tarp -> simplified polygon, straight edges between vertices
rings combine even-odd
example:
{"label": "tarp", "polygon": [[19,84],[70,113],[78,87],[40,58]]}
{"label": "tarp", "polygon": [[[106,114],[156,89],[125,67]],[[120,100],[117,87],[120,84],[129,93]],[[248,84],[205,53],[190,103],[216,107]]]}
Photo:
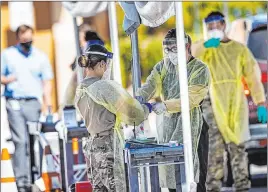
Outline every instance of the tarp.
{"label": "tarp", "polygon": [[157,27],[161,25],[169,19],[170,17],[175,15],[174,2],[153,2],[144,1],[140,2],[120,2],[120,6],[121,6],[125,13],[125,16],[123,26],[125,32],[129,35],[135,31],[139,26],[140,24],[144,24],[146,26],[153,27]]}
{"label": "tarp", "polygon": [[63,7],[65,7],[71,14],[74,17],[80,16],[81,17],[88,17],[95,16],[95,15],[108,9],[108,2],[73,2],[69,1],[71,2],[62,2]]}

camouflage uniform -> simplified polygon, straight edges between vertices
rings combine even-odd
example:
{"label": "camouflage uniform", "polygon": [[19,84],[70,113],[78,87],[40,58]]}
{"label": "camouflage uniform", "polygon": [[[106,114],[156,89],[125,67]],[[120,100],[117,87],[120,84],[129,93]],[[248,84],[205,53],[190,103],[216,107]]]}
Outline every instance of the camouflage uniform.
{"label": "camouflage uniform", "polygon": [[[122,170],[118,170],[118,167],[114,165],[119,163],[117,162],[122,162],[123,154],[119,155],[119,151],[114,151],[114,135],[113,130],[105,132],[108,133],[100,136],[96,135],[95,137],[89,137],[84,147],[84,153],[86,158],[87,166],[88,170],[87,171],[89,179],[93,185],[94,192],[115,192],[117,191],[124,192],[125,181],[124,178],[119,178],[117,176],[115,180],[114,175],[123,175],[121,174],[115,174],[119,171],[121,172]],[[115,160],[114,153],[118,154]]]}
{"label": "camouflage uniform", "polygon": [[150,112],[147,106],[141,104],[136,100],[124,89],[114,81],[108,80],[102,80],[97,77],[88,77],[83,80],[77,88],[74,102],[77,109],[78,114],[80,114],[83,119],[88,131],[91,136],[88,141],[84,149],[85,155],[89,161],[89,171],[92,178],[90,178],[95,187],[94,191],[122,192],[126,192],[126,188],[123,150],[124,144],[124,136],[121,124],[123,122],[130,125],[139,124],[145,120]]}
{"label": "camouflage uniform", "polygon": [[250,183],[248,175],[248,164],[247,153],[245,152],[245,148],[244,144],[236,145],[232,143],[225,144],[222,135],[217,127],[216,121],[215,121],[211,105],[209,94],[205,99],[203,103],[203,108],[204,116],[206,120],[210,127],[209,132],[209,155],[208,164],[207,187],[207,191],[211,191],[216,192],[220,191],[221,187],[221,180],[224,176],[224,157],[225,147],[230,155],[230,160],[232,169],[232,173],[234,178],[234,186],[236,189],[236,191],[247,191],[250,187]]}

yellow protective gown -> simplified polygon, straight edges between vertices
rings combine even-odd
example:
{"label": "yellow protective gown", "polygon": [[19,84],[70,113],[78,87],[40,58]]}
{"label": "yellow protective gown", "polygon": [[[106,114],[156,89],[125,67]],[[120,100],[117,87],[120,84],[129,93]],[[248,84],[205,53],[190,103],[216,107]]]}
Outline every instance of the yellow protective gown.
{"label": "yellow protective gown", "polygon": [[[121,126],[121,122],[131,125],[139,125],[148,116],[149,112],[147,107],[142,105],[127,92],[122,86],[111,80],[101,80],[97,78],[90,78],[84,80],[77,88],[75,98],[75,105],[78,111],[85,121],[87,127],[89,132],[93,135],[100,132],[107,130],[114,129],[114,172],[116,191],[126,191],[125,180],[125,176],[123,154],[124,141],[122,128]],[[116,121],[114,122],[112,117],[103,110],[103,107],[115,115]],[[113,122],[112,126],[104,126],[107,124],[111,125],[108,121]]]}
{"label": "yellow protective gown", "polygon": [[249,139],[248,116],[248,106],[246,97],[244,93],[244,88],[242,82],[242,77],[244,77],[249,88],[254,102],[257,104],[265,101],[264,89],[261,80],[261,73],[258,64],[249,49],[245,46],[235,41],[230,41],[226,43],[221,43],[218,48],[204,48],[202,41],[194,45],[193,54],[198,57],[207,64],[210,70],[211,80],[210,95],[214,114],[217,125],[226,143],[234,142],[237,145],[244,142]]}
{"label": "yellow protective gown", "polygon": [[[180,90],[178,70],[177,66],[173,65],[168,58],[164,58],[163,60],[156,64],[149,77],[148,76],[144,85],[138,90],[137,95],[142,96],[145,101],[161,96],[161,100],[167,106],[167,112],[163,116],[163,122],[157,127],[158,139],[159,143],[167,143],[170,141],[176,141],[179,143],[183,143],[182,120],[181,111]],[[187,68],[189,92],[190,115],[191,121],[191,126],[194,167],[195,181],[198,182],[199,158],[198,160],[197,149],[201,130],[203,124],[202,113],[200,109],[200,103],[204,98],[208,92],[209,78],[209,71],[206,65],[198,59],[194,59],[187,64]],[[174,166],[159,166],[160,184],[161,188],[167,188],[176,189],[176,184],[175,177]]]}

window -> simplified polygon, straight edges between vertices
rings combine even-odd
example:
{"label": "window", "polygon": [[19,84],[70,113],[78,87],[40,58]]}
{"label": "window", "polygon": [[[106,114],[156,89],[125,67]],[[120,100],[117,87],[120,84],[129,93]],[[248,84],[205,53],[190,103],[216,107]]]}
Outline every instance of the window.
{"label": "window", "polygon": [[248,42],[248,46],[251,51],[256,59],[265,60],[267,60],[268,56],[267,55],[268,50],[267,48],[268,44],[267,31],[267,26],[262,26],[264,27],[258,27],[258,28],[253,30],[249,35]]}

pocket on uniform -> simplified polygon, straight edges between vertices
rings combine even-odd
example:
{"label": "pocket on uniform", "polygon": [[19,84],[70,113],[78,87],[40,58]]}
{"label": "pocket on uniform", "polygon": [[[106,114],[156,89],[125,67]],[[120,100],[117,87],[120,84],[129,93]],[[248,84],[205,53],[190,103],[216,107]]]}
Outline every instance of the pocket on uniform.
{"label": "pocket on uniform", "polygon": [[21,108],[20,104],[18,100],[8,100],[7,104],[8,102],[8,107],[9,105],[11,109],[15,111],[19,111]]}
{"label": "pocket on uniform", "polygon": [[35,77],[42,79],[40,78],[42,78],[42,74],[39,66],[37,65],[33,65],[35,66],[31,66],[30,70],[29,68],[31,74]]}

